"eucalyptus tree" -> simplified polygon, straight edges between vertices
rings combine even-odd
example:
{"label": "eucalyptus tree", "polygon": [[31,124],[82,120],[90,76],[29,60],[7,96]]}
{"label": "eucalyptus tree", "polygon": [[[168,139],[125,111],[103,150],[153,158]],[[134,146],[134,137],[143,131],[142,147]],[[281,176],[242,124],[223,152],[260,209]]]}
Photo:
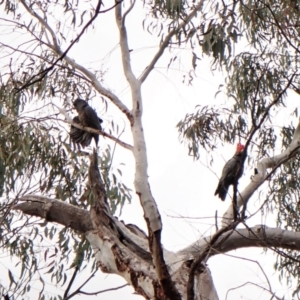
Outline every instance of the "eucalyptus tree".
{"label": "eucalyptus tree", "polygon": [[[298,62],[299,58],[299,5],[297,1],[154,1],[144,2],[140,13],[145,13],[144,27],[146,37],[149,32],[159,36],[156,52],[149,60],[141,73],[134,71],[126,23],[138,5],[135,1],[117,1],[110,7],[101,2],[50,1],[31,1],[21,0],[1,2],[1,9],[7,14],[0,19],[3,30],[1,43],[0,169],[1,209],[1,251],[18,260],[21,272],[18,281],[9,270],[10,285],[2,287],[3,297],[15,299],[28,293],[33,280],[38,279],[41,283],[39,299],[67,299],[84,292],[80,288],[71,293],[71,288],[75,277],[86,262],[93,262],[92,273],[99,268],[104,272],[120,275],[145,299],[218,299],[211,272],[205,264],[211,256],[244,247],[264,247],[278,253],[276,268],[289,278],[298,278],[300,241],[298,215],[299,184],[297,180],[299,165],[300,129],[295,130],[292,122],[281,125],[279,130],[273,129],[274,113],[287,105],[294,108],[292,113],[297,116],[297,103],[288,100],[289,90],[299,92]],[[229,96],[228,107],[217,107],[213,105],[196,107],[195,112],[185,116],[177,126],[180,138],[187,146],[189,154],[198,160],[202,152],[214,150],[220,143],[246,142],[247,163],[254,171],[247,187],[241,191],[235,184],[231,202],[219,228],[212,236],[197,240],[180,251],[173,252],[163,248],[161,240],[163,225],[148,179],[148,160],[142,119],[143,113],[143,100],[142,87],[167,48],[186,49],[190,56],[192,70],[201,67],[201,58],[209,56],[212,70],[221,69],[226,75],[226,85],[218,88]],[[106,73],[97,62],[92,64],[73,60],[72,51],[89,34],[95,34],[94,50],[106,41],[102,36],[112,28],[104,27],[99,38],[94,30],[103,16],[114,17],[119,36],[110,35],[120,47],[121,66],[131,92],[131,103],[119,96],[106,83]],[[97,102],[124,118],[126,130],[131,133],[127,140],[123,140],[119,122],[111,120],[101,132],[72,122],[70,115],[71,101],[77,97],[88,99],[102,99]],[[248,202],[259,196],[255,192],[265,182],[270,183],[261,201],[261,209],[277,215],[278,228],[270,228],[260,224],[250,229],[246,214]],[[68,135],[68,124],[104,136],[109,142],[98,153],[94,150],[88,157],[86,149],[71,148]],[[134,194],[139,198],[148,230],[147,235],[135,225],[122,223],[114,215]],[[114,145],[130,153],[134,160],[134,192],[122,181],[122,170],[111,167],[114,154]],[[46,265],[52,280],[66,288],[62,295],[52,296],[44,292],[45,280],[41,271]],[[75,260],[68,266],[74,269],[73,276],[69,279],[66,272],[69,253],[75,253]],[[40,244],[46,240],[52,240],[51,245],[41,255]],[[274,147],[280,148],[277,154]],[[189,80],[193,84],[192,74]]]}

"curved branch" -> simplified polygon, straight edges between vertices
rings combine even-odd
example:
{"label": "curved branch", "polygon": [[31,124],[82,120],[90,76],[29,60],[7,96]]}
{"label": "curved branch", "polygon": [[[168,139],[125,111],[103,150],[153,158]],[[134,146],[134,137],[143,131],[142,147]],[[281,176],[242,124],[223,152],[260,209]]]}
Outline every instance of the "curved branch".
{"label": "curved branch", "polygon": [[187,17],[184,21],[180,23],[177,27],[170,31],[169,33],[163,41],[160,46],[158,51],[150,63],[146,68],[140,77],[140,82],[143,83],[153,69],[155,65],[164,52],[165,49],[167,48],[172,37],[177,33],[188,23],[196,16],[198,11],[202,9],[201,8],[204,2],[204,0],[200,0],[193,10]]}
{"label": "curved branch", "polygon": [[[200,254],[193,262],[190,269],[189,274],[187,285],[187,300],[194,300],[196,295],[195,282],[196,275],[203,273],[204,273],[206,268],[205,265],[206,262],[209,257],[209,255],[214,247],[220,243],[222,244],[224,241],[228,239],[231,234],[235,229],[239,223],[239,221],[234,221],[227,226],[222,228],[213,235],[210,239],[209,243],[206,244],[205,249],[202,249],[204,250],[200,252]],[[221,239],[220,241],[220,237],[224,237]]]}
{"label": "curved branch", "polygon": [[[297,154],[300,147],[300,130],[296,130],[294,134],[293,139],[291,143],[287,149],[282,153],[270,158],[264,158],[258,163],[257,167],[258,173],[251,178],[251,182],[248,185],[238,196],[237,205],[239,210],[243,204],[245,209],[246,204],[255,191],[277,170],[277,168],[287,161],[292,158]],[[233,215],[233,209],[231,204],[223,216],[222,222],[222,226],[227,226],[228,222],[231,222]],[[272,170],[268,175],[267,170],[267,169],[272,168]],[[300,118],[299,120],[298,129],[300,125]]]}
{"label": "curved branch", "polygon": [[[20,210],[25,214],[42,218],[50,222],[55,222],[64,226],[83,233],[86,233],[94,229],[93,220],[95,221],[95,216],[87,211],[78,207],[56,199],[52,199],[44,196],[32,195],[26,195],[18,199],[15,201],[21,202],[12,207],[15,210]],[[145,261],[151,261],[151,258],[145,240],[135,234],[123,224],[109,214],[108,209],[110,208],[104,208],[105,204],[102,204],[103,209],[101,222],[106,223],[110,226],[111,225],[115,230],[115,234],[122,239],[123,244],[134,253]]]}
{"label": "curved branch", "polygon": [[[251,179],[251,183],[245,188],[243,192],[239,193],[237,198],[237,192],[234,196],[234,201],[229,206],[227,210],[224,214],[222,220],[222,227],[226,227],[231,221],[234,217],[234,211],[239,211],[242,206],[243,206],[242,216],[241,219],[244,219],[248,201],[253,194],[259,187],[262,184],[273,174],[280,165],[295,156],[300,146],[300,134],[295,135],[296,131],[295,132],[293,139],[290,145],[286,151],[281,154],[276,156],[273,158],[266,158],[261,160],[258,164],[258,173]],[[296,73],[293,73],[286,85],[279,94],[267,107],[260,120],[258,124],[253,124],[251,131],[247,140],[245,144],[245,150],[243,160],[243,165],[247,155],[247,150],[252,139],[254,135],[261,127],[265,120],[268,116],[271,108],[276,105],[283,95],[292,84],[293,79],[296,75]],[[272,172],[269,174],[265,171],[269,168],[273,168]]]}
{"label": "curved branch", "polygon": [[[41,25],[47,29],[51,35],[53,41],[53,45],[51,47],[56,53],[60,55],[60,57],[49,67],[37,74],[26,82],[22,87],[17,90],[17,92],[19,92],[23,89],[33,84],[42,80],[55,66],[60,60],[64,59],[64,58],[75,43],[79,41],[80,37],[82,36],[84,32],[92,23],[97,17],[100,10],[100,9],[102,2],[101,0],[98,1],[97,7],[96,7],[94,16],[90,19],[79,34],[70,44],[67,49],[63,52],[61,50],[58,44],[55,33],[54,32],[47,22],[32,9],[28,7],[24,0],[21,0],[21,2],[29,14],[30,14],[39,21]],[[41,76],[37,79],[32,81],[33,77]]]}
{"label": "curved branch", "polygon": [[[83,28],[79,34],[72,42],[64,52],[60,48],[56,40],[55,39],[55,35],[53,31],[44,19],[31,10],[26,4],[23,0],[21,1],[27,11],[34,17],[37,18],[41,25],[45,27],[49,31],[51,35],[54,40],[53,45],[48,45],[59,57],[50,67],[35,75],[34,77],[40,76],[36,80],[32,81],[32,78],[16,91],[18,92],[27,87],[43,79],[49,71],[51,71],[59,61],[63,59],[75,69],[79,71],[89,78],[94,88],[101,94],[111,100],[111,102],[115,105],[126,115],[130,122],[132,122],[132,116],[128,108],[121,101],[116,95],[103,87],[95,75],[87,69],[82,66],[78,64],[72,59],[67,56],[67,54],[74,44],[78,41],[85,31],[92,23],[96,19],[100,12],[100,8],[103,1],[99,0],[94,15],[87,23]],[[117,3],[120,4],[121,2]]]}
{"label": "curved branch", "polygon": [[[46,23],[45,19],[38,15],[33,9],[29,8],[27,4],[26,4],[24,0],[20,0],[20,1],[28,13],[30,14],[40,22],[42,26],[43,26],[48,30],[51,35],[53,43],[53,46],[58,49],[59,48],[55,33],[54,32],[47,22]],[[54,67],[56,63],[56,61],[53,66]],[[70,46],[74,44],[73,42]],[[38,76],[39,74],[35,75]],[[67,52],[69,50],[68,48]],[[61,60],[63,58],[62,56]]]}
{"label": "curved branch", "polygon": [[[110,288],[98,291],[99,292],[85,292],[79,289],[77,293],[79,294],[88,295],[97,295],[99,294],[108,292],[118,290],[127,286],[129,285],[127,284],[123,284],[125,285],[117,286],[119,287]],[[67,298],[63,300],[71,299],[70,298],[70,297]]]}
{"label": "curved branch", "polygon": [[122,26],[126,25],[125,24],[125,21],[126,17],[130,12],[133,8],[136,2],[136,0],[133,0],[132,3],[126,12],[124,12],[122,20]]}
{"label": "curved branch", "polygon": [[[249,229],[249,228],[232,230],[231,232],[227,232],[221,235],[216,242],[207,256],[208,258],[216,255],[243,248],[252,247],[277,247],[285,249],[295,250],[300,251],[300,232],[295,232],[278,228],[272,228],[262,225],[257,225]],[[212,237],[205,237],[207,238],[200,239],[189,246],[176,253],[180,255],[183,255],[187,258],[195,257],[202,253],[206,248]],[[226,241],[223,237],[227,237]],[[230,234],[230,236],[226,236]]]}
{"label": "curved branch", "polygon": [[249,284],[251,284],[262,289],[263,290],[270,293],[272,296],[271,300],[272,299],[280,300],[284,300],[284,298],[280,298],[276,296],[276,294],[269,289],[266,288],[258,284],[251,282],[249,282],[249,281],[245,283],[236,287],[232,288],[227,291],[225,300],[229,299],[228,298],[229,291],[230,292],[234,290],[238,289]]}
{"label": "curved branch", "polygon": [[75,69],[79,71],[87,77],[90,81],[93,87],[102,95],[108,98],[115,106],[119,108],[121,112],[125,114],[129,121],[132,123],[133,117],[130,111],[124,103],[113,93],[107,89],[102,86],[102,85],[97,78],[96,75],[81,65],[77,63],[72,59],[66,55],[64,58],[66,62],[70,65]]}

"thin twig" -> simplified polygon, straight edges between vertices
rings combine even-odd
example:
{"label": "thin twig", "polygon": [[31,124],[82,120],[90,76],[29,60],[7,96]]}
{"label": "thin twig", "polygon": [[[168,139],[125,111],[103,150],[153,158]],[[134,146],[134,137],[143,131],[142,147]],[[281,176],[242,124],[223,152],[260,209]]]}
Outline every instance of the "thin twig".
{"label": "thin twig", "polygon": [[168,46],[172,37],[177,33],[187,24],[195,17],[202,6],[204,2],[204,0],[200,0],[198,4],[196,5],[194,9],[187,17],[187,18],[176,27],[172,30],[168,34],[160,45],[159,49],[154,57],[150,63],[143,72],[139,79],[141,83],[143,83],[153,69],[155,65],[164,52],[164,51]]}
{"label": "thin twig", "polygon": [[227,299],[229,292],[231,292],[232,291],[240,288],[247,285],[247,284],[251,284],[256,286],[264,290],[264,291],[268,291],[272,296],[272,298],[276,297],[274,298],[278,300],[282,300],[285,298],[280,298],[275,295],[275,293],[274,293],[270,290],[261,286],[258,284],[251,282],[250,283],[249,281],[245,283],[236,287],[229,289],[228,290],[226,294],[226,298],[224,299]]}
{"label": "thin twig", "polygon": [[67,298],[69,291],[74,281],[79,270],[79,268],[77,265],[74,270],[74,272],[68,286],[67,285],[67,289],[66,289],[63,297],[65,298],[63,299]]}
{"label": "thin twig", "polygon": [[66,297],[64,296],[63,300],[67,300],[71,298],[75,295],[79,293],[80,289],[93,277],[94,277],[94,276],[98,270],[98,269],[94,271],[82,285],[80,285],[78,289],[77,289],[72,293],[68,296]]}
{"label": "thin twig", "polygon": [[[77,43],[85,31],[93,22],[97,17],[100,11],[101,3],[102,5],[102,0],[99,0],[93,17],[91,18],[83,28],[79,34],[70,44],[67,48],[53,64],[49,67],[35,75],[30,79],[15,92],[17,93],[26,88],[32,85],[37,82],[41,81],[49,72],[49,71],[53,70],[56,65],[59,61],[63,60],[64,58],[75,43]],[[53,46],[51,48],[57,52],[57,53],[61,52],[61,51],[58,45],[55,34],[51,27],[49,25],[45,20],[45,19],[38,15],[38,14],[28,7],[24,0],[20,0],[20,1],[28,12],[34,17],[38,19],[38,20],[50,33],[52,37],[53,42]],[[36,80],[32,80],[32,79],[37,77],[40,76]]]}
{"label": "thin twig", "polygon": [[117,290],[123,288],[127,286],[129,286],[129,284],[125,284],[114,288],[111,288],[107,289],[92,293],[84,292],[80,290],[79,292],[80,294],[91,295],[97,295],[103,293]]}

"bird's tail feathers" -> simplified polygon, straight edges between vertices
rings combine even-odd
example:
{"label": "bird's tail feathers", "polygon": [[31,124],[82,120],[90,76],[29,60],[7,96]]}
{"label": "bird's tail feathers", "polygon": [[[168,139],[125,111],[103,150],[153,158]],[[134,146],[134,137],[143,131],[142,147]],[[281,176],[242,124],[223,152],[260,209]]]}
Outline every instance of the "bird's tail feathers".
{"label": "bird's tail feathers", "polygon": [[223,201],[227,198],[226,197],[228,190],[228,186],[225,186],[221,183],[220,183],[217,188],[214,195],[216,196],[217,194],[221,200]]}

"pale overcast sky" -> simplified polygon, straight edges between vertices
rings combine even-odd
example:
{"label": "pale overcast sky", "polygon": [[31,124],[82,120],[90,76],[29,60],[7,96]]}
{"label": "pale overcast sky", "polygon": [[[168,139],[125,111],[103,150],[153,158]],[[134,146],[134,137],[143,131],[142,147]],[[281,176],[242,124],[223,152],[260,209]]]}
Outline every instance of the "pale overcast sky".
{"label": "pale overcast sky", "polygon": [[[214,164],[208,168],[204,165],[209,166],[210,155],[202,151],[201,163],[187,156],[187,148],[179,143],[176,125],[186,114],[193,112],[197,104],[225,105],[227,100],[224,94],[220,93],[215,100],[214,96],[219,85],[223,83],[226,75],[219,72],[211,73],[208,59],[204,58],[197,62],[198,66],[192,86],[182,83],[184,74],[190,70],[191,60],[183,48],[182,50],[167,51],[143,86],[144,115],[143,119],[149,159],[149,178],[152,192],[160,210],[163,221],[163,244],[169,250],[178,250],[215,230],[214,223],[215,210],[220,217],[226,210],[230,202],[229,196],[225,202],[214,196],[214,192],[225,161],[231,158],[235,150],[235,145],[220,146],[214,153]],[[88,31],[73,48],[68,55],[77,61],[94,69],[102,67],[106,73],[104,80],[104,86],[109,88],[130,106],[130,91],[124,78],[118,43],[118,34],[114,19],[114,10],[100,16],[96,23],[96,29]],[[273,265],[276,259],[270,250],[266,255],[262,248],[251,248],[232,252],[212,258],[208,262],[220,300],[225,299],[227,290],[251,281],[266,287],[266,279],[257,265],[228,255],[237,256],[259,261],[262,265],[272,285],[273,291],[282,297],[287,292],[278,282],[278,274],[274,273]],[[146,66],[157,49],[159,38],[150,35],[142,28],[143,14],[141,10],[141,4],[137,3],[136,7],[128,16],[126,21],[134,73],[138,76]],[[139,201],[134,193],[132,203],[125,205],[121,218],[128,223],[133,223],[147,231]],[[90,292],[120,285],[124,283],[123,279],[115,275],[99,274],[83,289]],[[132,187],[133,177],[133,160],[130,153],[117,146],[114,165],[123,162],[127,165],[122,168],[125,183]],[[246,287],[230,292],[227,299],[244,299],[261,300],[270,299],[270,294],[252,286]],[[133,294],[133,289],[129,287],[114,292],[91,296],[91,299],[114,300],[120,299],[127,300],[144,298]],[[111,106],[106,114],[100,102],[95,99],[91,104],[104,120],[104,124],[113,118],[117,120],[120,126],[127,123]],[[273,227],[275,216],[269,215],[267,219],[259,213],[249,221],[247,225],[266,224]],[[253,171],[247,168],[240,182],[240,188],[246,185]],[[260,203],[254,194],[248,209],[253,212],[259,207]],[[75,288],[88,277],[88,271],[80,274],[73,288]],[[174,54],[180,55],[168,71],[167,65]],[[281,127],[288,120],[283,113],[277,120]],[[130,142],[129,127],[122,136],[123,140]],[[74,299],[90,299],[83,295],[74,297]],[[176,218],[180,216],[195,217],[200,219]],[[8,282],[5,275],[2,282],[5,286]],[[103,146],[107,141],[101,138],[100,142]],[[275,153],[279,153],[281,149],[275,149]],[[1,260],[2,265],[8,263]]]}

